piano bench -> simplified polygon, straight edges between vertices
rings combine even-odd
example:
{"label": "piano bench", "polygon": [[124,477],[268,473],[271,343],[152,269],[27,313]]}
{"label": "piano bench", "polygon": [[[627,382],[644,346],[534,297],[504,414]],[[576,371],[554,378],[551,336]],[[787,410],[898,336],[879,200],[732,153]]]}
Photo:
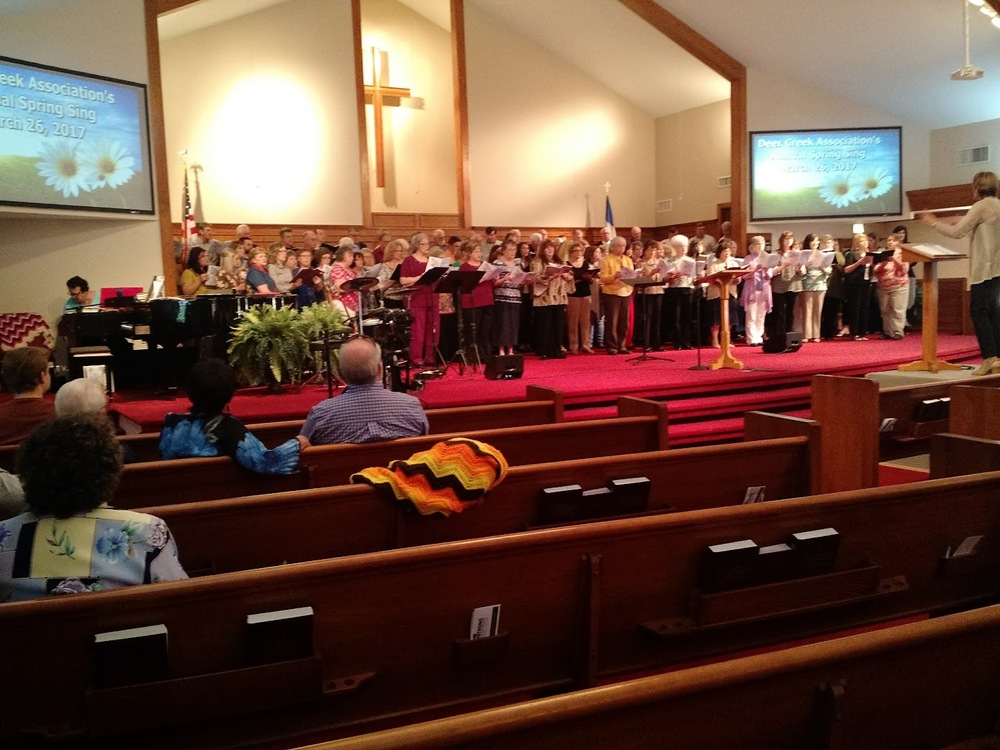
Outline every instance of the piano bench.
{"label": "piano bench", "polygon": [[83,347],[73,347],[69,349],[69,370],[71,378],[84,377],[85,367],[98,366],[103,366],[104,372],[106,393],[110,397],[114,390],[112,366],[113,362],[113,356],[108,346],[87,346]]}

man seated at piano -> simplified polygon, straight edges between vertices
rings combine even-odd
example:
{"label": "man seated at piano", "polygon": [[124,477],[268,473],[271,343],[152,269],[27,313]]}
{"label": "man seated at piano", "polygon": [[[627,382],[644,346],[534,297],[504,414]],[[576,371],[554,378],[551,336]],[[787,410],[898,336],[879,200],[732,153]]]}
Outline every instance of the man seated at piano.
{"label": "man seated at piano", "polygon": [[87,281],[79,276],[73,276],[66,282],[68,293],[68,298],[64,305],[64,311],[72,310],[92,304],[94,299],[94,292],[90,289]]}
{"label": "man seated at piano", "polygon": [[228,455],[249,471],[261,474],[290,474],[298,468],[300,450],[310,444],[303,434],[290,439],[270,450],[237,419],[224,411],[235,393],[237,382],[235,373],[225,361],[215,358],[208,358],[200,361],[191,368],[186,379],[185,388],[192,405],[191,413],[167,413],[160,436],[159,448],[162,459]]}
{"label": "man seated at piano", "polygon": [[180,276],[179,283],[181,293],[186,296],[211,293],[216,290],[206,285],[209,279],[208,268],[208,255],[205,247],[193,247],[190,252],[187,267]]}
{"label": "man seated at piano", "polygon": [[247,293],[252,294],[277,294],[277,285],[267,270],[268,260],[268,252],[262,248],[256,246],[250,256],[250,266],[246,277]]}

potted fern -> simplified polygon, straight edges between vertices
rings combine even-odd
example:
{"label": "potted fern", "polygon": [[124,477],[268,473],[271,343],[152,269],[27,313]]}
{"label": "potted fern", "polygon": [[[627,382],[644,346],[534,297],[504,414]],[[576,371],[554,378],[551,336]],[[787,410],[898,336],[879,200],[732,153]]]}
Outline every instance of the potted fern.
{"label": "potted fern", "polygon": [[230,362],[241,381],[249,385],[268,384],[271,392],[280,392],[282,380],[289,379],[293,384],[299,381],[308,356],[309,338],[301,322],[299,312],[292,307],[276,308],[261,306],[243,312],[233,331],[233,336],[228,348]]}

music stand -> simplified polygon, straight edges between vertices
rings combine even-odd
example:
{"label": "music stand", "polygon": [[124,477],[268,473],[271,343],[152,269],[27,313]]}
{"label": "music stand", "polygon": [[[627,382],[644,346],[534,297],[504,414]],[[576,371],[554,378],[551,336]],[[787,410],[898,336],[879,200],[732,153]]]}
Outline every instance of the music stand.
{"label": "music stand", "polygon": [[753,272],[749,269],[724,269],[701,278],[701,283],[712,283],[720,288],[720,356],[709,365],[709,369],[714,370],[726,368],[741,370],[744,366],[742,362],[731,356],[731,342],[729,318],[729,310],[730,288],[741,278]]}
{"label": "music stand", "polygon": [[[465,371],[469,366],[465,353],[465,334],[463,312],[461,304],[461,295],[471,293],[486,273],[479,270],[471,271],[452,270],[441,279],[436,289],[436,293],[452,293],[455,302],[458,330],[458,349],[449,361],[445,365],[445,372],[453,362],[458,364],[460,377]],[[474,371],[479,371],[477,366]]]}
{"label": "music stand", "polygon": [[[637,356],[628,358],[624,361],[638,364],[650,360],[657,360],[673,362],[673,358],[649,354],[649,342],[650,320],[647,296],[644,292],[641,296],[644,321],[644,340],[642,353]],[[661,287],[668,283],[662,280],[658,281],[648,277],[638,277],[634,279],[623,279],[624,283],[638,290],[643,290],[659,286]]]}
{"label": "music stand", "polygon": [[357,293],[358,299],[357,319],[358,321],[358,333],[363,335],[363,319],[364,315],[363,304],[363,293],[371,289],[379,284],[378,279],[373,277],[357,277],[340,283],[340,291],[343,293]]}

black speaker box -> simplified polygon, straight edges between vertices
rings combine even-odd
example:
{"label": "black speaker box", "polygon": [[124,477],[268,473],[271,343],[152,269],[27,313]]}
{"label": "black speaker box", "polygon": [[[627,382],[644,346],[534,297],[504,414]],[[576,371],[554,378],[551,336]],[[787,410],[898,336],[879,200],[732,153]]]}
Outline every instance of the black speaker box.
{"label": "black speaker box", "polygon": [[523,375],[523,356],[518,354],[513,355],[496,355],[487,357],[485,365],[485,375],[486,379],[494,380],[507,379],[520,379]]}
{"label": "black speaker box", "polygon": [[771,337],[766,340],[763,345],[763,351],[766,353],[788,353],[797,351],[802,346],[802,333],[791,331],[782,334],[778,334]]}

